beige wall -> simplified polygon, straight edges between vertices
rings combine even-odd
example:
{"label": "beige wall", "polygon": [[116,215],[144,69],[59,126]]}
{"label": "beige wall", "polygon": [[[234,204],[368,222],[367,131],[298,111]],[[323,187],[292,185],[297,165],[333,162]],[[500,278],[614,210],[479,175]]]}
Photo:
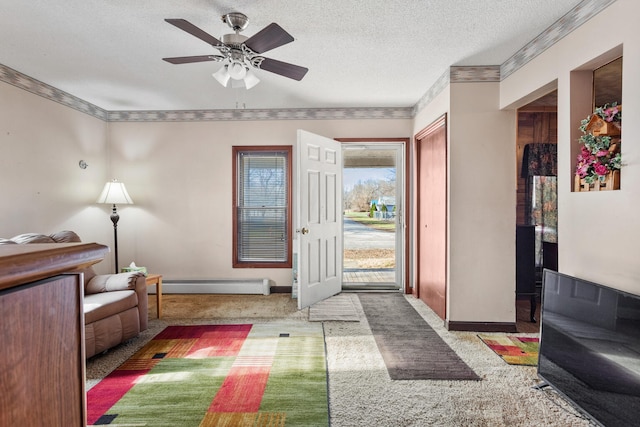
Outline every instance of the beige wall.
{"label": "beige wall", "polygon": [[451,83],[450,158],[449,207],[449,321],[513,322],[515,318],[514,290],[515,264],[515,219],[516,215],[515,168],[515,149],[516,121],[515,112],[499,111],[499,83]]}
{"label": "beige wall", "polygon": [[499,109],[499,83],[452,83],[417,116],[414,125],[414,135],[444,113],[448,113],[448,200],[447,309],[447,320],[451,322],[515,322],[515,212],[515,113]]}
{"label": "beige wall", "polygon": [[[166,279],[221,278],[270,278],[279,286],[291,285],[291,269],[232,269],[232,260],[232,149],[232,145],[291,145],[295,143],[297,128],[330,137],[409,137],[411,130],[411,120],[246,121],[107,123],[4,83],[0,83],[0,166],[1,176],[0,237],[9,237],[26,232],[50,233],[63,229],[75,230],[85,241],[97,241],[112,246],[113,234],[109,206],[94,204],[106,180],[115,178],[125,183],[135,204],[119,206],[118,240],[120,267],[132,261],[164,274]],[[100,272],[112,271],[113,266],[111,257],[95,267]],[[77,164],[82,159],[90,165],[83,170]]]}
{"label": "beige wall", "polygon": [[411,120],[404,120],[262,121],[249,121],[174,123],[110,123],[111,156],[113,160],[113,174],[125,183],[136,205],[122,209],[121,221],[132,224],[122,235],[121,259],[128,260],[132,259],[151,270],[163,272],[168,279],[224,278],[269,278],[280,286],[291,286],[291,269],[232,269],[232,145],[295,145],[297,128],[329,137],[409,137]]}
{"label": "beige wall", "polygon": [[[25,232],[49,233],[66,229],[74,230],[87,241],[111,242],[113,229],[108,218],[108,207],[94,204],[107,179],[106,164],[107,126],[105,122],[4,83],[0,83],[0,237],[9,238]],[[83,159],[89,166],[83,170],[77,165]]]}
{"label": "beige wall", "polygon": [[[558,94],[558,211],[559,268],[562,272],[635,293],[640,293],[640,264],[638,260],[640,233],[638,214],[640,210],[640,145],[636,141],[640,135],[640,31],[636,20],[640,13],[640,4],[634,0],[619,0],[501,83],[501,106],[518,106],[529,93],[557,78]],[[579,122],[589,108],[576,104],[581,94],[574,91],[590,89],[572,82],[570,72],[579,69],[591,69],[613,58],[622,49],[623,56],[623,95],[624,113],[623,118],[621,190],[596,193],[572,193],[572,176]]]}

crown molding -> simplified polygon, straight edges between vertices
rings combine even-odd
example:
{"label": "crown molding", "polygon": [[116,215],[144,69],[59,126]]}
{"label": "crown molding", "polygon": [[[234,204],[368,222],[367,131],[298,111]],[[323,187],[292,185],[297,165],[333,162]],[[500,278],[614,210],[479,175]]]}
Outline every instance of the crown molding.
{"label": "crown molding", "polygon": [[434,84],[420,99],[414,106],[412,113],[414,117],[419,112],[425,107],[451,83],[491,82],[500,82],[500,66],[452,66],[440,76]]}
{"label": "crown molding", "polygon": [[419,100],[413,107],[413,116],[414,116],[429,104],[438,95],[450,84],[450,73],[448,69],[447,71],[442,74],[423,96]]}
{"label": "crown molding", "polygon": [[306,109],[238,109],[216,110],[190,110],[168,111],[112,111],[108,113],[108,122],[179,122],[202,121],[252,121],[275,120],[351,120],[374,119],[413,119],[413,107],[398,107],[396,108],[328,108]]}
{"label": "crown molding", "polygon": [[4,82],[34,94],[92,116],[105,121],[107,120],[107,111],[93,104],[68,93],[26,75],[18,71],[4,65],[0,64],[0,81]]}
{"label": "crown molding", "polygon": [[503,80],[573,31],[616,1],[617,0],[584,0],[517,52],[503,63],[500,68],[501,81]]}
{"label": "crown molding", "polygon": [[450,83],[459,83],[482,82],[500,82],[500,65],[495,66],[454,66],[450,67]]}

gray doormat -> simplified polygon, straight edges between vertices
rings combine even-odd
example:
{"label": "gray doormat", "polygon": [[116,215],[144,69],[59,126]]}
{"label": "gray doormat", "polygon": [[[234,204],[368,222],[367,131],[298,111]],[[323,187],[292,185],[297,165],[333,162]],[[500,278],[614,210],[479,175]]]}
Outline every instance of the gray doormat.
{"label": "gray doormat", "polygon": [[326,321],[360,321],[353,300],[351,299],[356,296],[353,294],[345,294],[341,293],[312,305],[309,309],[309,321],[315,322]]}
{"label": "gray doormat", "polygon": [[392,380],[480,380],[473,370],[457,355],[416,311],[400,293],[388,293],[366,294],[359,294],[360,301],[378,347]]}

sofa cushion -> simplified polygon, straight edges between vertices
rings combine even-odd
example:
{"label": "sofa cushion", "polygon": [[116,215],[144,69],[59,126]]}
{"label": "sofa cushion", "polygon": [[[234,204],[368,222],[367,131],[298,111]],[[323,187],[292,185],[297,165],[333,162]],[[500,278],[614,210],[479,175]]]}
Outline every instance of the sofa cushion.
{"label": "sofa cushion", "polygon": [[19,244],[36,243],[56,243],[56,241],[52,238],[50,236],[36,233],[25,233],[13,237],[10,239]]}
{"label": "sofa cushion", "polygon": [[61,231],[48,235],[57,243],[77,243],[82,242],[80,238],[75,232],[67,230],[63,230],[65,231]]}
{"label": "sofa cushion", "polygon": [[[80,243],[81,241],[80,237],[74,232],[69,230],[65,230],[48,235],[57,243]],[[81,270],[84,275],[84,279],[85,289],[87,284],[92,278],[96,276],[94,269],[90,266],[85,269]]]}
{"label": "sofa cushion", "polygon": [[137,294],[132,290],[107,292],[85,295],[83,304],[84,310],[85,324],[89,324],[98,320],[106,318],[115,314],[123,312],[138,305],[138,301]]}
{"label": "sofa cushion", "polygon": [[[45,243],[80,243],[81,239],[75,232],[67,230],[62,231],[47,235],[36,233],[26,233],[15,236],[10,239],[0,239],[0,244],[9,244],[13,243],[18,244]],[[91,266],[79,271],[81,271],[84,275],[84,280],[85,288],[87,284],[96,274]]]}

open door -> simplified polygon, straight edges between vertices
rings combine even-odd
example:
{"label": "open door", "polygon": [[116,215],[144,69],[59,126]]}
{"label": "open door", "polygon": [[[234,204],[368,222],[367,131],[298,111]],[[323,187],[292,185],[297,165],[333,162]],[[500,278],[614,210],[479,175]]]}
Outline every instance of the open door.
{"label": "open door", "polygon": [[296,163],[296,171],[294,195],[295,217],[295,237],[298,256],[297,274],[298,284],[298,308],[301,309],[341,292],[342,280],[342,158],[341,144],[331,139],[300,130],[294,156]]}

